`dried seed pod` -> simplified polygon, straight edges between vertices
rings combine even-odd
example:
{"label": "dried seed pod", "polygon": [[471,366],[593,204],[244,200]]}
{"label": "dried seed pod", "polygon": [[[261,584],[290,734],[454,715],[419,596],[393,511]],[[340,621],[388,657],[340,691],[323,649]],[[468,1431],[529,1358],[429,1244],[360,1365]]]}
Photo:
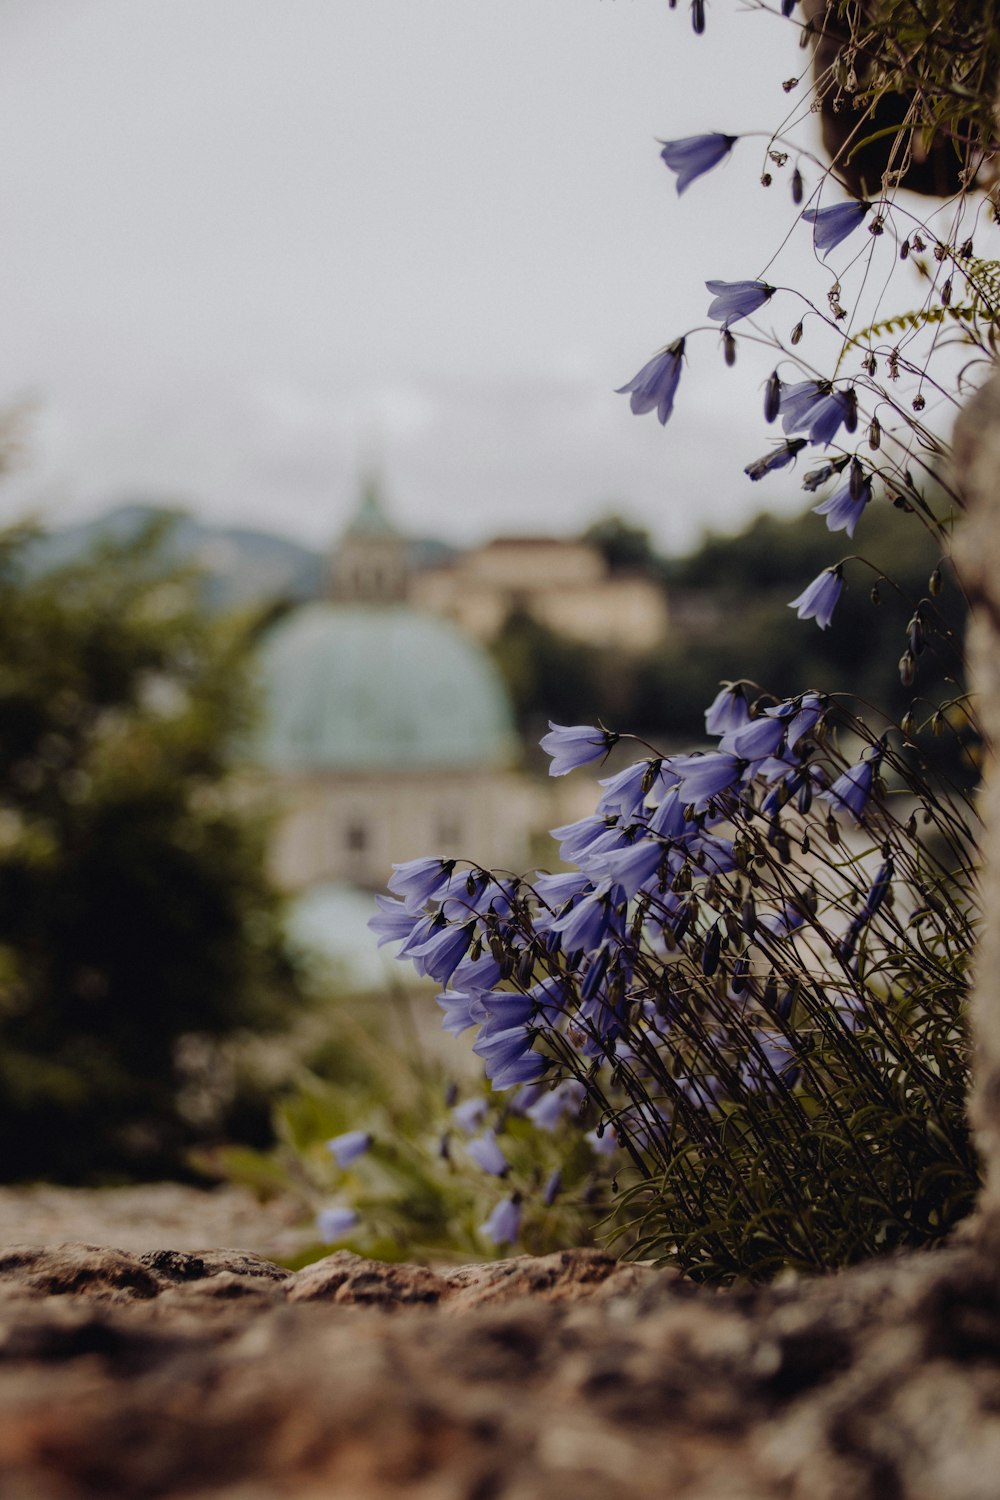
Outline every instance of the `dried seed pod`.
{"label": "dried seed pod", "polygon": [[729,367],[733,367],[736,362],[737,350],[736,341],[734,337],[727,328],[723,335],[723,344],[725,364]]}
{"label": "dried seed pod", "polygon": [[940,567],[936,566],[929,578],[928,583],[928,590],[931,596],[935,597],[939,596],[942,590],[942,575]]}
{"label": "dried seed pod", "polygon": [[908,647],[904,652],[898,664],[900,679],[903,686],[908,687],[913,683],[915,675],[915,658]]}
{"label": "dried seed pod", "polygon": [[764,415],[767,422],[772,423],[779,413],[781,397],[781,382],[775,369],[769,377],[765,388],[764,407]]}
{"label": "dried seed pod", "polygon": [[802,320],[793,327],[790,337],[790,342],[792,346],[796,346],[800,341],[803,335],[804,328]]}
{"label": "dried seed pod", "polygon": [[878,450],[881,443],[881,427],[877,417],[874,415],[869,426],[868,437],[868,441],[869,447],[873,450]]}

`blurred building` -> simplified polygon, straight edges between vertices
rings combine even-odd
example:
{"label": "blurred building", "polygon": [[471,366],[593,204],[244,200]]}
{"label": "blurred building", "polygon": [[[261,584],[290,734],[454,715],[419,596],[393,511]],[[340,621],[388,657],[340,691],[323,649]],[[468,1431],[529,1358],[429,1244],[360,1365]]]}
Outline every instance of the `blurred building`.
{"label": "blurred building", "polygon": [[369,486],[332,559],[327,598],[296,609],[268,633],[260,654],[265,714],[254,757],[276,795],[280,815],[273,857],[274,874],[287,889],[298,890],[332,880],[383,889],[393,863],[433,853],[473,859],[488,866],[518,868],[525,858],[528,830],[537,816],[534,788],[515,771],[520,750],[505,688],[486,650],[453,623],[415,605],[406,542],[389,519],[373,486]]}
{"label": "blurred building", "polygon": [[588,542],[544,537],[502,537],[464,553],[438,567],[423,569],[413,580],[411,599],[421,606],[455,621],[464,630],[484,642],[495,639],[509,614],[521,610],[560,635],[595,646],[617,645],[634,652],[652,648],[664,640],[668,626],[667,602],[662,588],[644,573],[611,573],[600,550]]}

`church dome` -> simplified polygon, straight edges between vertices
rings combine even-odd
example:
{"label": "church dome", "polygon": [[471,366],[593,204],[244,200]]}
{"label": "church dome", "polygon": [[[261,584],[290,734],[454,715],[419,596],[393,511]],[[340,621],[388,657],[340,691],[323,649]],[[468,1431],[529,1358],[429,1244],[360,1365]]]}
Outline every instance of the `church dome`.
{"label": "church dome", "polygon": [[518,750],[507,696],[497,670],[485,650],[445,621],[403,605],[314,603],[297,610],[268,633],[259,652],[265,717],[257,739],[256,761],[272,771],[324,773],[502,768],[510,763]]}

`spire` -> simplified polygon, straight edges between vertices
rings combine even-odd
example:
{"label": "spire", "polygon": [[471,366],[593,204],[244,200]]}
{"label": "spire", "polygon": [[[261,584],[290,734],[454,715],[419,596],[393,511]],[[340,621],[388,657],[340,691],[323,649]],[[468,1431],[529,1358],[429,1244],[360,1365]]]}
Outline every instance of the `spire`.
{"label": "spire", "polygon": [[377,478],[370,473],[364,479],[358,506],[337,544],[332,562],[330,580],[332,598],[337,602],[384,604],[398,602],[406,597],[408,585],[408,550],[406,540],[387,514]]}
{"label": "spire", "polygon": [[401,538],[399,531],[386,513],[378,479],[373,473],[364,478],[359,505],[347,527],[344,536],[353,538],[368,537]]}

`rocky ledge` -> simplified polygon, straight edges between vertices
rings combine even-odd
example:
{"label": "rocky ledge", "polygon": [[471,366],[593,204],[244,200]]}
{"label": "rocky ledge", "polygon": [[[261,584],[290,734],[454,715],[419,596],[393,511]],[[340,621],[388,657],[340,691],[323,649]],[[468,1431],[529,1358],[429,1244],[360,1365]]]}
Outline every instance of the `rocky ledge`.
{"label": "rocky ledge", "polygon": [[874,1264],[843,1275],[758,1291],[709,1292],[651,1268],[623,1267],[599,1252],[579,1251],[442,1270],[384,1265],[341,1252],[294,1274],[248,1251],[140,1251],[68,1245],[0,1249],[0,1494],[7,1500],[105,1500],[116,1496],[178,1500],[330,1500],[665,1500],[994,1500],[1000,1492],[1000,1279],[968,1248]]}

